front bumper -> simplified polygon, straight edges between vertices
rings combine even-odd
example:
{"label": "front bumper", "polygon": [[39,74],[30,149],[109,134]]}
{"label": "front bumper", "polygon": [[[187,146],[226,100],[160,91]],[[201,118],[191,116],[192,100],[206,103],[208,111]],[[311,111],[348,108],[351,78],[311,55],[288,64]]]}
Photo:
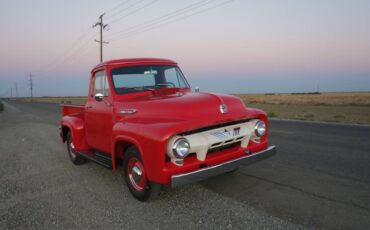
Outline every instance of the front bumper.
{"label": "front bumper", "polygon": [[236,168],[243,165],[244,166],[254,163],[272,156],[276,153],[276,146],[270,146],[265,150],[248,155],[229,161],[216,165],[204,168],[194,171],[187,173],[175,175],[171,177],[171,187],[175,187],[199,181],[218,175],[231,171]]}

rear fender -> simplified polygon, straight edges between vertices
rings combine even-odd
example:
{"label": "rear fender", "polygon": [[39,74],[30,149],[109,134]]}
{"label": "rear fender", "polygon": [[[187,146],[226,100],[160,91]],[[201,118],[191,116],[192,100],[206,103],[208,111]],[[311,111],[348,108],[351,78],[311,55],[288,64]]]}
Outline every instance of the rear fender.
{"label": "rear fender", "polygon": [[[64,137],[65,137],[66,133],[66,128],[68,128],[71,132],[76,151],[85,151],[90,149],[86,141],[85,134],[84,120],[78,117],[72,116],[64,116],[61,122],[62,132],[62,137]],[[63,138],[63,142],[64,141],[66,140]]]}

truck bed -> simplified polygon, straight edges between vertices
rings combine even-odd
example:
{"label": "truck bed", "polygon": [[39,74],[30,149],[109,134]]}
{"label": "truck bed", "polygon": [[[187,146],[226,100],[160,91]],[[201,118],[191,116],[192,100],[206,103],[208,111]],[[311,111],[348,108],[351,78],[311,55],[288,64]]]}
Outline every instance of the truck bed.
{"label": "truck bed", "polygon": [[61,104],[63,115],[63,116],[67,116],[67,115],[71,116],[72,115],[77,116],[75,115],[83,116],[85,111],[85,105],[75,105],[65,104]]}

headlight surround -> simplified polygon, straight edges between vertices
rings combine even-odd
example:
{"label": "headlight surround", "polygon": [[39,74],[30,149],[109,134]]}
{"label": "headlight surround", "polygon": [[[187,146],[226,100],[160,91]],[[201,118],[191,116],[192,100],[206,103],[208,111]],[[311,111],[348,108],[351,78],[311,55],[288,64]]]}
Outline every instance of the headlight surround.
{"label": "headlight surround", "polygon": [[261,121],[263,120],[258,120],[255,125],[255,127],[254,131],[256,136],[259,137],[263,137],[261,136],[265,135],[266,131],[266,126],[265,122]]}
{"label": "headlight surround", "polygon": [[190,148],[190,143],[186,140],[188,139],[182,138],[178,138],[174,143],[172,148],[174,156],[177,158],[183,159],[184,158],[189,154]]}

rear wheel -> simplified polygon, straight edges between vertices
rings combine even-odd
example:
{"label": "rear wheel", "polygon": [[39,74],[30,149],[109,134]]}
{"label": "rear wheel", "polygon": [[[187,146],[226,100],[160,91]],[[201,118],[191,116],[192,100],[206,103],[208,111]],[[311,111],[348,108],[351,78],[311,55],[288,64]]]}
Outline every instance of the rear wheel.
{"label": "rear wheel", "polygon": [[141,158],[140,154],[138,150],[135,146],[127,148],[124,158],[124,163],[125,177],[126,183],[132,195],[137,199],[141,201],[145,201],[155,198],[158,194],[160,190],[160,185],[155,183],[150,182],[147,178],[146,171]]}
{"label": "rear wheel", "polygon": [[68,152],[68,154],[73,164],[78,165],[84,164],[86,162],[86,158],[83,157],[76,152],[75,147],[74,145],[72,136],[70,132],[68,132],[67,135],[66,143]]}
{"label": "rear wheel", "polygon": [[230,174],[235,172],[239,170],[239,168],[234,168],[236,169],[233,169],[229,171],[226,172],[226,174]]}

